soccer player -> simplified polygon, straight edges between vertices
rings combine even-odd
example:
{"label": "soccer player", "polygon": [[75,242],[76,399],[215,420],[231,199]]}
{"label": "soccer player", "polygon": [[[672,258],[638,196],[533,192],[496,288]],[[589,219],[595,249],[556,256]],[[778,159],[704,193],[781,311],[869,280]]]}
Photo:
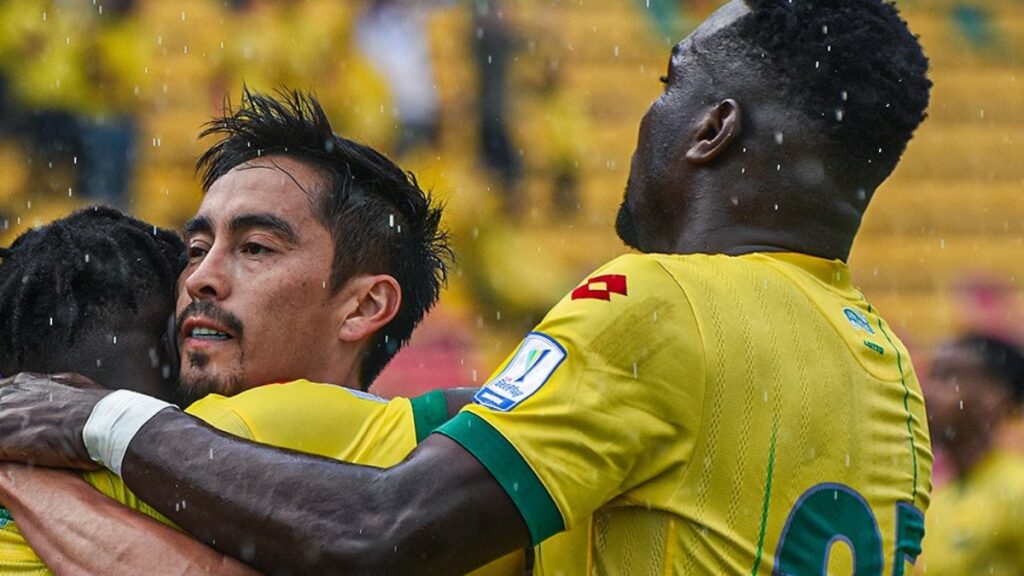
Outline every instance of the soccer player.
{"label": "soccer player", "polygon": [[936,491],[927,519],[923,553],[917,567],[917,573],[939,576],[970,574],[1024,574],[1024,457],[997,447],[996,436],[1002,425],[1017,415],[1024,397],[1024,355],[1017,346],[999,338],[973,334],[959,338],[940,347],[934,356],[926,388],[930,419],[936,444],[943,446],[953,473],[952,482]]}
{"label": "soccer player", "polygon": [[[48,373],[71,372],[163,398],[173,398],[177,361],[162,341],[174,303],[174,282],[186,263],[183,242],[175,233],[149,225],[109,208],[94,206],[25,233],[9,248],[0,249],[0,370],[6,373],[23,370]],[[7,466],[0,476],[0,491],[5,495],[3,502],[14,509],[16,519],[5,509],[0,509],[0,574],[49,574],[22,536],[23,518],[33,519],[33,507],[21,506],[23,498],[46,504],[48,527],[55,530],[67,528],[64,518],[77,518],[84,533],[93,532],[102,544],[124,546],[144,544],[152,560],[168,573],[249,574],[248,569],[180,533],[162,528],[146,518],[122,520],[126,530],[113,540],[109,531],[98,530],[93,501],[95,491],[76,477],[65,473]],[[51,563],[66,570],[71,565],[55,552]],[[150,539],[144,541],[135,530],[152,530]],[[24,532],[30,537],[37,535],[30,529]],[[59,405],[50,410],[59,415]]]}
{"label": "soccer player", "polygon": [[[190,245],[191,262],[186,265],[180,240],[164,230],[159,233],[173,239],[178,266],[162,277],[149,273],[133,250],[139,239],[119,231],[153,228],[108,209],[89,210],[82,215],[103,214],[103,219],[72,218],[29,233],[11,249],[0,276],[17,288],[30,277],[31,298],[20,298],[17,289],[11,295],[15,313],[0,316],[9,322],[7,333],[19,341],[44,344],[5,363],[7,370],[77,371],[113,384],[136,375],[140,361],[155,354],[129,356],[112,373],[89,370],[90,363],[111,364],[110,358],[148,342],[153,347],[164,329],[175,277],[185,267],[178,307],[183,338],[199,339],[204,331],[188,324],[196,318],[230,325],[237,340],[245,333],[246,346],[286,349],[290,333],[260,332],[249,319],[267,296],[268,275],[296,269],[293,263],[305,249],[296,232],[291,258],[268,259],[272,233],[259,227],[299,228],[291,213],[262,212],[250,200],[259,189],[273,191],[280,198],[293,194],[298,214],[312,213],[307,191],[326,185],[318,179],[294,178],[277,170],[278,163],[301,167],[319,161],[331,169],[361,176],[341,182],[338,200],[349,219],[395,202],[391,216],[344,233],[361,233],[358,237],[343,236],[349,253],[383,251],[370,266],[389,272],[401,267],[386,279],[397,289],[393,276],[406,279],[404,323],[390,332],[396,341],[405,340],[426,309],[436,301],[447,251],[436,208],[410,178],[371,151],[333,135],[316,100],[296,93],[283,101],[247,92],[239,109],[216,123],[214,133],[225,136],[204,159],[208,178],[217,185],[232,178],[209,177],[212,170],[239,171],[250,177],[246,194],[233,200],[241,215],[230,223],[253,226],[219,261],[222,267],[211,282],[223,295],[213,303],[203,297],[210,286],[207,278],[193,279],[196,258],[197,244]],[[182,384],[189,396],[218,392],[190,405],[187,411],[221,430],[267,444],[377,466],[395,465],[414,448],[416,441],[448,418],[447,404],[462,406],[466,400],[464,391],[436,392],[416,399],[385,401],[336,386],[300,380],[281,385],[261,385],[260,375],[250,376],[234,362],[239,358],[185,345]],[[19,516],[30,520],[39,544],[63,561],[77,550],[74,562],[105,574],[133,572],[124,558],[109,557],[116,564],[107,566],[77,534],[92,532],[65,515],[37,518],[31,501],[19,501]],[[48,309],[63,309],[62,300],[77,304],[72,312],[91,320],[90,327],[106,338],[81,358],[74,354],[56,366],[47,358],[60,356],[69,343],[56,335],[48,340],[35,337],[48,329],[42,323],[16,320],[46,317]],[[300,370],[308,357],[321,358],[337,347],[350,359],[333,372],[348,377],[329,381],[363,390],[370,383],[357,379],[359,354],[347,348],[353,345],[321,339],[307,348],[255,366],[264,370]],[[144,310],[159,318],[154,329],[116,347],[119,331],[139,322],[126,311],[136,293],[164,293],[165,299]],[[115,476],[91,473],[85,478],[105,494],[161,520],[167,520],[135,498]],[[345,270],[338,281],[346,295],[339,308],[368,325],[358,311],[373,310],[373,305],[352,303],[353,286],[366,281],[367,275]],[[227,283],[222,275],[241,263],[253,269],[254,254],[262,256],[263,283]],[[291,153],[285,158],[267,157],[270,164],[250,163],[244,152],[252,143],[272,140]],[[276,286],[268,293],[293,312],[317,305],[317,299]],[[490,575],[522,573],[522,553],[488,567]],[[23,568],[43,569],[13,530],[12,549],[24,556]],[[391,237],[396,222],[406,226],[404,241],[379,249],[381,237]],[[206,203],[198,218],[188,226],[192,242],[213,212]],[[305,142],[332,140],[337,144],[323,154],[301,148]],[[141,538],[128,535],[148,556],[154,552]],[[379,367],[398,349],[395,344],[377,360]],[[89,526],[103,526],[108,543],[110,528],[92,518]],[[322,258],[314,261],[329,270],[332,260]],[[222,382],[209,374],[232,374]],[[306,233],[317,233],[308,222],[302,229]],[[0,558],[0,569],[12,568]],[[62,259],[77,265],[61,267]],[[54,295],[53,284],[65,290]],[[232,313],[218,308],[230,304]]]}
{"label": "soccer player", "polygon": [[[930,90],[926,57],[893,6],[880,0],[733,0],[673,49],[663,94],[643,117],[617,230],[640,253],[611,261],[562,299],[498,370],[468,407],[423,442],[401,464],[384,470],[327,461],[249,444],[219,435],[194,419],[139,396],[118,404],[96,391],[79,391],[41,380],[0,389],[0,452],[6,458],[33,458],[54,466],[85,466],[123,456],[121,471],[127,484],[186,529],[229,555],[252,550],[252,564],[263,570],[320,573],[457,573],[528,544],[538,545],[536,573],[853,574],[903,574],[919,551],[930,487],[931,456],[923,400],[906,349],[854,287],[846,261],[863,214],[876,188],[888,177],[925,114]],[[16,413],[36,423],[50,394],[68,405],[78,429],[40,427],[33,438],[18,437],[3,416]],[[218,480],[232,474],[245,477],[224,494]]]}

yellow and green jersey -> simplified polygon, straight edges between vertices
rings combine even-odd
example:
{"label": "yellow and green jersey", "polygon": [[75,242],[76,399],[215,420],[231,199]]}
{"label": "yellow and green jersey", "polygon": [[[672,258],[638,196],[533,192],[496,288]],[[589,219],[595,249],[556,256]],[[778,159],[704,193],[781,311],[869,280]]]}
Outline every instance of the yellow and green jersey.
{"label": "yellow and green jersey", "polygon": [[926,520],[927,534],[923,544],[923,553],[916,567],[916,573],[931,576],[982,574],[1024,574],[1024,457],[1006,452],[993,452],[976,465],[967,476],[936,491]]}
{"label": "yellow and green jersey", "polygon": [[[225,432],[260,443],[369,466],[389,467],[400,463],[430,431],[447,419],[447,407],[443,393],[437,391],[412,399],[397,398],[388,402],[375,396],[332,385],[297,381],[289,383],[261,386],[231,397],[211,395],[191,405],[186,411]],[[49,573],[18,531],[8,515],[0,521],[0,575],[41,575]],[[117,476],[104,470],[84,474],[84,479],[107,496],[172,526],[168,519],[133,495]],[[501,559],[479,571],[480,575],[502,575],[523,574],[524,555],[520,553]]]}
{"label": "yellow and green jersey", "polygon": [[810,574],[903,575],[918,553],[930,487],[931,455],[922,395],[905,347],[852,285],[846,264],[795,254],[752,254],[739,257],[716,255],[627,255],[611,262],[558,303],[458,416],[437,430],[472,452],[503,486],[525,520],[537,549],[534,575],[595,574]]}

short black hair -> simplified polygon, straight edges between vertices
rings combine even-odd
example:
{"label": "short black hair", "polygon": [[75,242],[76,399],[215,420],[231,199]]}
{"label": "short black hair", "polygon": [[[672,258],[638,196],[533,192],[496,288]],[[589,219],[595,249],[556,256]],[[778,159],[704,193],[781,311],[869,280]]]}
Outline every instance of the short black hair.
{"label": "short black hair", "polygon": [[1011,393],[1017,404],[1024,403],[1024,353],[1019,346],[1007,339],[997,336],[978,333],[970,333],[959,338],[954,342],[955,346],[972,351],[981,359],[984,370],[1001,381]]}
{"label": "short black hair", "polygon": [[911,33],[894,4],[881,0],[745,0],[752,12],[737,20],[732,29],[743,45],[749,61],[766,66],[765,83],[774,87],[786,103],[791,103],[817,123],[816,128],[836,146],[834,155],[847,167],[857,167],[856,173],[871,173],[878,184],[892,172],[917,128],[925,118],[932,84],[927,75],[929,63],[916,37]]}
{"label": "short black hair", "polygon": [[9,248],[0,249],[0,372],[7,374],[24,370],[38,370],[25,362],[38,360],[75,344],[80,336],[94,329],[111,316],[126,311],[136,312],[150,296],[164,297],[172,303],[176,280],[186,264],[184,243],[176,233],[150,225],[108,207],[91,207],[22,234]]}
{"label": "short black hair", "polygon": [[409,341],[414,328],[438,299],[453,255],[448,243],[448,233],[440,226],[442,207],[420,188],[413,174],[404,171],[376,150],[335,134],[320,103],[313,95],[299,91],[279,91],[275,97],[245,89],[237,110],[226,104],[224,115],[208,123],[201,136],[223,136],[197,161],[197,171],[201,172],[204,191],[208,191],[215,181],[237,166],[258,157],[279,154],[310,165],[322,174],[325,181],[313,206],[314,217],[330,232],[335,245],[332,266],[332,290],[337,291],[351,278],[361,273],[386,273],[396,278],[403,295],[397,316],[373,338],[360,366],[361,385],[366,389],[395,354]]}

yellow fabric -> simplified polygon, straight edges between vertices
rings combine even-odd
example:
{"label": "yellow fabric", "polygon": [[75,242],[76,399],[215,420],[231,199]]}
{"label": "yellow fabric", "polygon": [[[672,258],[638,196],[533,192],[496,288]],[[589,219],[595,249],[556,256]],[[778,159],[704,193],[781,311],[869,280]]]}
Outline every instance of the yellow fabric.
{"label": "yellow fabric", "polygon": [[[399,464],[416,446],[416,437],[412,407],[409,399],[399,398],[388,401],[333,385],[302,381],[269,385],[252,389],[232,397],[210,395],[191,405],[186,412],[225,432],[260,443],[365,465],[387,467]],[[0,575],[39,575],[50,574],[22,537],[14,522],[0,519]],[[104,470],[84,474],[84,479],[105,495],[173,527],[172,522],[136,497],[116,475]],[[478,576],[524,574],[524,554],[511,555],[473,573]]]}
{"label": "yellow fabric", "polygon": [[923,553],[916,566],[916,573],[932,576],[982,574],[1024,574],[1024,458],[1016,454],[995,452],[976,465],[968,476],[936,491],[927,518]]}
{"label": "yellow fabric", "polygon": [[[879,573],[894,574],[897,502],[923,511],[928,506],[932,460],[921,391],[905,348],[852,285],[846,264],[793,254],[755,254],[738,257],[698,255],[630,255],[614,260],[593,276],[625,275],[628,295],[609,293],[607,299],[565,297],[535,329],[563,347],[567,356],[537,391],[507,411],[471,404],[455,420],[482,418],[513,448],[507,459],[522,458],[549,494],[568,529],[538,546],[535,574],[772,574],[787,518],[805,493],[801,513],[818,512],[833,499],[855,509],[861,496],[871,508],[863,523],[847,528],[879,544],[875,560],[858,557],[858,568],[880,563]],[[829,557],[828,574],[851,574],[851,555],[839,541]],[[799,541],[801,527],[787,534],[788,552],[807,558],[815,552]],[[824,554],[836,533],[826,517],[826,530],[811,547]],[[527,478],[502,478],[501,466],[489,466],[505,487],[530,485]],[[480,450],[474,453],[487,465],[493,457]],[[536,511],[519,507],[528,523]],[[608,289],[608,281],[590,284],[594,290]]]}

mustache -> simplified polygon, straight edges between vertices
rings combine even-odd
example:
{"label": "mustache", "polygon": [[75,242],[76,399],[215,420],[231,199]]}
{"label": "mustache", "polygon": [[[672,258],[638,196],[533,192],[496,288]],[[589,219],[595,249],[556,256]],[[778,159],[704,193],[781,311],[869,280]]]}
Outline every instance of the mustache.
{"label": "mustache", "polygon": [[230,330],[234,339],[241,339],[244,332],[244,327],[242,321],[236,316],[220,307],[216,302],[209,300],[193,300],[178,316],[176,320],[176,325],[178,332],[187,319],[194,316],[203,316],[222,325]]}

